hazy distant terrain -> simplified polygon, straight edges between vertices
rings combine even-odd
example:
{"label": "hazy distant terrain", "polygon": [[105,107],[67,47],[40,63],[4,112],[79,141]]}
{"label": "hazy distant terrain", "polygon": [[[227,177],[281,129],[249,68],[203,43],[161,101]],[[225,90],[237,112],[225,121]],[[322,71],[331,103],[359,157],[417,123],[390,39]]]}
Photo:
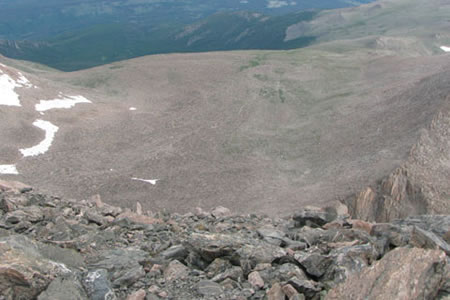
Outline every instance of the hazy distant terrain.
{"label": "hazy distant terrain", "polygon": [[[450,11],[450,1],[416,1],[390,0],[359,7],[321,13],[313,19],[297,25],[318,33],[317,45],[286,51],[241,51],[147,56],[81,71],[66,73],[31,63],[2,58],[4,72],[17,79],[19,70],[36,88],[16,87],[21,99],[22,107],[0,106],[0,141],[1,165],[15,164],[20,175],[4,175],[0,177],[20,180],[49,191],[80,199],[99,194],[109,202],[133,207],[139,200],[147,210],[189,211],[196,206],[208,208],[223,205],[244,212],[287,213],[300,204],[320,204],[347,197],[387,175],[406,160],[422,134],[438,113],[448,114],[448,97],[450,93],[449,56],[440,46],[449,46],[447,17]],[[59,128],[47,153],[33,157],[25,157],[17,150],[31,147],[44,139],[44,132],[32,124],[37,119],[45,120]],[[39,101],[77,95],[87,98],[93,103],[82,103],[67,109],[35,110]],[[365,24],[355,22],[369,11],[372,15]],[[429,167],[434,165],[433,156],[424,158]],[[408,24],[405,15],[414,17],[415,26]],[[439,175],[446,173],[446,165],[440,163]],[[432,149],[447,146],[445,138]],[[421,13],[432,14],[434,10],[434,17],[420,18]],[[332,30],[336,30],[336,41],[328,34]],[[446,161],[446,152],[442,152],[439,162]],[[389,26],[380,32],[380,26]],[[408,7],[398,5],[408,2]]]}
{"label": "hazy distant terrain", "polygon": [[314,40],[314,36],[302,37],[288,43],[284,42],[286,28],[299,22],[309,20],[314,17],[318,10],[356,5],[370,1],[319,0],[293,1],[265,0],[234,0],[230,1],[190,0],[177,1],[163,0],[156,1],[152,0],[134,1],[130,0],[110,1],[89,0],[67,1],[47,1],[26,0],[22,1],[0,1],[0,53],[9,57],[34,61],[67,71],[76,70],[143,55],[159,53],[247,49],[291,49],[307,45]]}

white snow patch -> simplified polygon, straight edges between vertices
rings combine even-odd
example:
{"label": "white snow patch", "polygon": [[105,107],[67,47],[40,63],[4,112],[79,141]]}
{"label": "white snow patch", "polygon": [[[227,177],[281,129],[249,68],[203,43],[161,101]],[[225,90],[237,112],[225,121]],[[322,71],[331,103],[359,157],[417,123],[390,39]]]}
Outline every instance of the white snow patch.
{"label": "white snow patch", "polygon": [[450,52],[450,47],[444,46],[442,46],[439,48],[445,52]]}
{"label": "white snow patch", "polygon": [[[21,106],[19,98],[19,95],[13,90],[17,87],[19,87],[22,85],[17,84],[10,76],[6,74],[2,74],[1,76],[0,74],[0,105],[15,106]],[[1,70],[0,71],[0,73],[4,73]]]}
{"label": "white snow patch", "polygon": [[0,165],[0,174],[18,175],[19,173],[15,165]]}
{"label": "white snow patch", "polygon": [[93,103],[90,101],[82,96],[67,96],[67,97],[59,99],[49,100],[40,100],[40,103],[35,105],[36,112],[37,111],[41,112],[53,109],[58,109],[65,108],[67,109],[72,107],[79,103]]}
{"label": "white snow patch", "polygon": [[138,109],[135,107],[130,107],[129,110],[131,111],[135,111]]}
{"label": "white snow patch", "polygon": [[[13,79],[7,74],[0,70],[0,105],[15,106],[22,106],[19,99],[19,95],[15,92],[15,88],[20,87],[24,87],[29,88],[33,86],[23,74],[19,72],[19,77],[17,81]],[[0,64],[3,68],[5,66]]]}
{"label": "white snow patch", "polygon": [[27,88],[31,88],[32,87],[37,88],[37,87],[32,85],[28,79],[20,72],[18,73],[19,75],[19,79],[18,77],[17,83]]}
{"label": "white snow patch", "polygon": [[32,124],[35,126],[45,131],[45,137],[43,141],[42,141],[37,145],[30,148],[22,149],[19,150],[22,154],[25,157],[38,155],[43,154],[48,151],[53,141],[55,135],[59,128],[51,123],[47,121],[40,120],[38,119]]}
{"label": "white snow patch", "polygon": [[132,178],[132,180],[140,181],[142,182],[149,183],[153,185],[156,185],[157,181],[159,181],[159,179],[153,179],[149,180],[138,178]]}

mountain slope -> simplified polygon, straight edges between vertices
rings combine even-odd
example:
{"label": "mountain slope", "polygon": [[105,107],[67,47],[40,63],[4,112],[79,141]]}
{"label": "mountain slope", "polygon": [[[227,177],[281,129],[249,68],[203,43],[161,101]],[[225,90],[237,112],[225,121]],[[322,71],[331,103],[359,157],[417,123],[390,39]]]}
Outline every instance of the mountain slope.
{"label": "mountain slope", "polygon": [[[315,48],[285,52],[216,53],[152,56],[75,73],[41,72],[38,77],[26,73],[30,81],[39,87],[39,93],[23,91],[23,108],[0,108],[4,116],[1,127],[10,129],[3,131],[3,164],[17,163],[18,179],[46,189],[82,199],[98,193],[111,202],[126,205],[140,201],[148,209],[189,210],[196,206],[211,207],[220,204],[247,212],[256,211],[274,214],[285,213],[300,203],[318,204],[346,196],[383,176],[402,163],[423,128],[429,123],[445,102],[449,84],[443,71],[448,68],[447,56],[405,58],[386,51],[356,51],[337,53]],[[22,159],[16,149],[30,147],[43,138],[41,131],[31,125],[37,117],[60,127],[50,150],[43,155]],[[40,116],[33,108],[40,100],[57,98],[60,91],[65,95],[81,95],[91,100],[92,104],[80,104],[68,110],[51,110]],[[132,179],[159,180],[153,185]],[[432,87],[433,78],[440,78]],[[420,94],[419,98],[410,96]]]}
{"label": "mountain slope", "polygon": [[[20,95],[21,106],[0,106],[1,165],[15,166],[19,174],[1,176],[15,178],[51,192],[56,192],[77,198],[87,198],[97,194],[113,203],[132,206],[139,200],[147,210],[167,208],[172,211],[188,211],[197,205],[208,208],[222,205],[246,212],[287,213],[300,204],[323,204],[332,200],[346,198],[391,173],[409,159],[411,150],[439,113],[446,115],[450,82],[448,54],[438,46],[445,46],[440,37],[425,38],[422,29],[410,31],[407,37],[389,35],[330,41],[301,49],[286,51],[249,51],[162,55],[144,57],[76,72],[64,73],[28,63],[2,58],[3,83]],[[437,174],[448,174],[447,151],[429,158],[439,168]],[[25,150],[38,145],[49,147],[42,155],[24,157]],[[57,108],[39,111],[35,105],[61,105],[84,99],[69,108]],[[443,200],[447,191],[446,184],[435,184]],[[430,29],[429,37],[444,23],[440,18]],[[58,127],[57,133],[51,125],[43,130],[39,119]],[[417,168],[418,181],[425,182],[419,175],[433,170]],[[409,7],[411,15],[423,7],[419,5]],[[447,206],[436,206],[433,213],[447,210]],[[31,87],[20,81],[22,75],[29,80]],[[444,144],[428,145],[434,149],[445,148]],[[358,10],[350,9],[345,11],[356,15]],[[50,140],[50,145],[41,142]]]}

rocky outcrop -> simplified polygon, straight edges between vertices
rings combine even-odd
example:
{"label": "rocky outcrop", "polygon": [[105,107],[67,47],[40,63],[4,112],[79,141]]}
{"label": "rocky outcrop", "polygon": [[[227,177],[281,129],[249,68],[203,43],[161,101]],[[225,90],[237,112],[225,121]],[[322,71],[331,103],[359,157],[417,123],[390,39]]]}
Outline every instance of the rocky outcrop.
{"label": "rocky outcrop", "polygon": [[298,299],[322,299],[328,294],[328,299],[389,299],[428,299],[435,296],[444,297],[450,293],[449,269],[447,262],[450,221],[450,216],[421,216],[408,218],[389,223],[370,223],[349,218],[347,208],[339,202],[322,209],[313,207],[299,208],[291,217],[274,219],[253,215],[236,215],[222,207],[206,212],[201,210],[183,215],[176,214],[143,212],[138,204],[135,212],[104,204],[99,197],[81,201],[61,199],[38,194],[28,188],[0,191],[2,202],[0,209],[0,299],[93,299],[97,300],[128,299],[264,299],[275,300]]}
{"label": "rocky outcrop", "polygon": [[422,131],[419,141],[413,147],[406,163],[396,169],[373,187],[368,187],[356,195],[348,198],[346,202],[352,217],[369,221],[386,222],[410,216],[425,214],[450,214],[450,204],[449,200],[450,186],[448,179],[450,175],[450,134],[450,113],[448,109],[443,109],[433,120],[429,128]]}
{"label": "rocky outcrop", "polygon": [[411,215],[418,215],[428,213],[428,205],[425,197],[419,184],[412,181],[406,168],[400,167],[387,177],[383,179],[376,189],[368,187],[357,195],[347,200],[350,210],[351,215],[355,218],[369,221],[386,222],[400,218],[404,218]]}
{"label": "rocky outcrop", "polygon": [[369,268],[365,268],[362,272],[351,276],[342,284],[331,290],[327,295],[326,300],[351,299],[357,300],[361,299],[396,299],[400,300],[427,299],[435,299],[444,283],[449,278],[446,278],[446,270],[447,266],[445,254],[441,251],[420,249],[416,248],[397,248],[387,254],[379,261]]}

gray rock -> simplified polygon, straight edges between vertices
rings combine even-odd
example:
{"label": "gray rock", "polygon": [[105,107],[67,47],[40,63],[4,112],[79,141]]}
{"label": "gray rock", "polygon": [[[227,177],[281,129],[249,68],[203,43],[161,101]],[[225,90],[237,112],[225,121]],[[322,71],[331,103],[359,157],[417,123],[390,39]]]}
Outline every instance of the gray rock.
{"label": "gray rock", "polygon": [[300,265],[303,266],[307,273],[312,276],[319,278],[325,273],[332,262],[332,258],[316,253],[296,253],[295,258]]}
{"label": "gray rock", "polygon": [[101,215],[91,211],[88,211],[85,213],[85,217],[90,223],[94,223],[100,226],[108,223],[107,219]]}
{"label": "gray rock", "polygon": [[46,258],[40,251],[39,247],[43,245],[24,236],[14,235],[0,238],[0,295],[6,296],[6,299],[35,299],[50,283],[55,278],[62,275],[71,273],[72,272],[67,266],[60,262]]}
{"label": "gray rock", "polygon": [[107,270],[103,269],[99,269],[88,272],[84,279],[83,284],[88,294],[90,300],[113,300],[117,299],[112,287],[111,283],[108,278],[108,274]]}
{"label": "gray rock", "polygon": [[311,280],[303,280],[296,278],[298,277],[294,277],[289,280],[288,279],[288,284],[292,285],[299,293],[303,294],[309,299],[310,299],[317,295],[322,289],[322,288],[319,283],[316,282]]}
{"label": "gray rock", "polygon": [[286,250],[280,247],[264,242],[249,244],[243,246],[235,252],[231,259],[233,264],[240,264],[244,269],[243,263],[248,262],[252,265],[252,268],[258,264],[265,263],[271,263],[280,258],[286,256]]}
{"label": "gray rock", "polygon": [[396,247],[402,247],[408,244],[411,237],[412,231],[412,226],[404,226],[396,225],[388,223],[380,223],[372,226],[371,236],[372,235],[379,239],[384,238],[387,240],[389,245]]}
{"label": "gray rock", "polygon": [[428,249],[439,249],[445,252],[450,257],[450,246],[443,240],[438,236],[432,232],[430,232],[415,226],[412,232],[410,243],[412,246]]}
{"label": "gray rock", "polygon": [[144,276],[145,276],[145,272],[142,266],[134,265],[136,266],[130,267],[132,268],[123,269],[118,272],[114,273],[113,281],[112,282],[114,287],[126,287],[130,286]]}
{"label": "gray rock", "polygon": [[282,281],[288,281],[290,278],[295,277],[302,280],[308,280],[308,278],[304,271],[301,268],[294,264],[290,263],[285,263],[277,267],[271,274],[273,278]]}
{"label": "gray rock", "polygon": [[149,258],[147,253],[143,251],[134,249],[116,249],[112,250],[108,250],[100,251],[97,256],[89,258],[88,267],[92,269],[106,269],[110,273],[109,277],[114,284],[114,286],[128,286],[132,284],[140,278],[145,275],[142,265],[143,265],[147,262]]}
{"label": "gray rock", "polygon": [[39,243],[35,246],[37,246],[39,253],[44,257],[56,261],[65,265],[69,268],[72,269],[82,270],[85,266],[84,258],[77,252],[71,249],[67,249],[47,244]]}
{"label": "gray rock", "polygon": [[241,288],[241,285],[237,282],[229,278],[226,279],[219,283],[225,291],[229,290],[230,291]]}
{"label": "gray rock", "polygon": [[167,249],[160,253],[160,256],[167,260],[175,259],[179,260],[183,260],[187,257],[188,253],[187,249],[182,245],[176,245]]}
{"label": "gray rock", "polygon": [[31,223],[35,223],[43,220],[44,218],[44,214],[42,208],[41,208],[37,206],[29,206],[27,207],[23,207],[19,210],[17,210],[7,213],[6,214],[3,218],[5,224],[10,226],[13,225],[26,221]]}
{"label": "gray rock", "polygon": [[222,287],[218,283],[208,280],[202,280],[196,285],[196,289],[198,293],[204,296],[215,296],[219,295],[223,293],[223,291]]}
{"label": "gray rock", "polygon": [[170,263],[164,271],[164,276],[167,281],[171,281],[179,279],[182,279],[187,277],[189,273],[189,269],[184,265],[180,262],[176,260],[175,260],[171,262]]}
{"label": "gray rock", "polygon": [[72,275],[68,276],[63,276],[59,277],[52,281],[45,291],[38,296],[37,300],[53,300],[57,299],[72,300],[87,300],[89,299],[80,282],[77,276]]}
{"label": "gray rock", "polygon": [[226,270],[222,273],[218,274],[211,279],[212,281],[217,282],[221,282],[226,279],[231,279],[235,281],[240,282],[243,280],[244,276],[244,274],[242,268],[234,266],[229,269]]}
{"label": "gray rock", "polygon": [[212,234],[192,233],[189,238],[186,242],[186,248],[190,250],[199,254],[204,260],[211,263],[214,259],[232,255],[235,251],[241,247],[245,242],[239,235],[235,235],[219,234],[218,233]]}
{"label": "gray rock", "polygon": [[363,245],[359,245],[343,247],[335,250],[332,250],[329,255],[333,258],[332,264],[327,269],[323,277],[323,281],[327,282],[330,287],[333,287],[340,283],[345,281],[350,275],[361,271],[377,259],[378,253],[375,248],[375,247],[370,244],[365,244]]}
{"label": "gray rock", "polygon": [[293,219],[296,223],[296,226],[300,227],[305,226],[316,227],[320,227],[336,219],[336,214],[325,211],[318,208],[312,208],[308,209],[306,208],[294,214]]}
{"label": "gray rock", "polygon": [[285,233],[272,227],[266,226],[258,229],[257,232],[263,239],[269,243],[279,246],[287,244],[286,242]]}
{"label": "gray rock", "polygon": [[226,271],[232,267],[231,263],[227,260],[219,258],[217,258],[210,264],[208,266],[205,270],[206,273],[208,277],[213,277],[217,275]]}
{"label": "gray rock", "polygon": [[402,220],[396,220],[391,223],[402,226],[415,226],[427,231],[431,231],[442,239],[443,239],[448,243],[450,243],[450,215],[422,215],[418,216],[412,216]]}

